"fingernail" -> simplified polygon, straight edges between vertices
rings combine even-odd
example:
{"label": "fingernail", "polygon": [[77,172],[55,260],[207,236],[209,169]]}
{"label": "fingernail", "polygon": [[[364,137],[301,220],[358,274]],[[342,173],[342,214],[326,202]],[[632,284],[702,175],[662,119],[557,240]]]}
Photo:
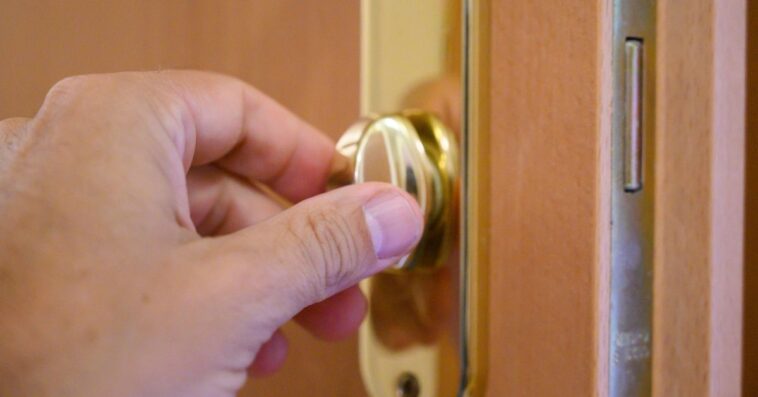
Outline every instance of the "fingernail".
{"label": "fingernail", "polygon": [[405,196],[395,192],[390,192],[377,195],[364,205],[364,214],[371,236],[375,252],[378,259],[384,259],[396,257],[407,253],[417,242],[422,232],[423,224],[422,217],[417,205]]}

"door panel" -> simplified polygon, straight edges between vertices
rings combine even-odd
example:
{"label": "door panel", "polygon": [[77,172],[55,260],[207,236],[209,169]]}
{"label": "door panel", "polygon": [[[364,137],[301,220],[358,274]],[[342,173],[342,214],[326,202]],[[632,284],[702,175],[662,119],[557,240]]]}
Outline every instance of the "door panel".
{"label": "door panel", "polygon": [[592,0],[571,1],[548,0],[544,1],[492,1],[491,117],[490,156],[492,162],[490,284],[490,357],[489,396],[590,396],[597,392],[605,364],[597,359],[606,345],[602,342],[608,317],[605,311],[608,253],[609,231],[608,226],[610,117],[610,72],[608,54],[601,51],[601,45],[610,49],[609,3]]}
{"label": "door panel", "polygon": [[302,116],[335,137],[355,118],[358,111],[359,6],[353,0],[332,0],[327,3],[314,0],[241,1],[225,0],[107,1],[72,0],[63,2],[52,0],[12,0],[0,2],[0,55],[4,61],[0,65],[0,117],[33,115],[50,86],[63,77],[76,74],[130,70],[150,70],[172,68],[198,68],[231,74],[249,82],[293,109]]}

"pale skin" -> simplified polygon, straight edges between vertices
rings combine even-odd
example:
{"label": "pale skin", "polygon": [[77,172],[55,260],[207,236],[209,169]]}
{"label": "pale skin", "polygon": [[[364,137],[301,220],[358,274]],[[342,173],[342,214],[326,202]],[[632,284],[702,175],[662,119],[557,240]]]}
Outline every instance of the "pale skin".
{"label": "pale skin", "polygon": [[[230,77],[200,72],[168,71],[87,76],[65,79],[52,88],[35,118],[0,121],[0,395],[219,396],[234,396],[249,374],[266,375],[278,369],[286,355],[287,341],[278,328],[292,318],[319,338],[337,339],[355,332],[366,311],[365,299],[355,285],[358,281],[387,267],[414,247],[422,231],[422,217],[412,197],[386,184],[355,185],[324,193],[327,177],[336,159],[331,140],[255,89]],[[296,205],[286,208],[256,187],[261,183]]]}

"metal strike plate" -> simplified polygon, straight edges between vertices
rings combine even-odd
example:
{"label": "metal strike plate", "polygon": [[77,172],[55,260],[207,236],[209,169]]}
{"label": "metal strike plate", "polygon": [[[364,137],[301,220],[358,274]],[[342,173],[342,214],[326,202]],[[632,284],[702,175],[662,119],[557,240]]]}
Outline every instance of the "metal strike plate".
{"label": "metal strike plate", "polygon": [[486,206],[480,205],[484,183],[481,179],[487,168],[481,155],[485,103],[482,79],[483,30],[477,29],[484,10],[479,1],[463,0],[362,0],[361,109],[364,119],[349,130],[338,143],[337,150],[349,160],[349,172],[332,175],[335,185],[368,181],[385,181],[404,189],[418,200],[426,219],[425,231],[420,243],[409,257],[400,259],[395,267],[363,281],[361,286],[368,299],[368,314],[360,331],[360,367],[366,389],[371,397],[426,397],[479,396],[482,390],[484,353],[483,278],[486,247],[482,233]]}
{"label": "metal strike plate", "polygon": [[654,190],[655,64],[655,0],[615,0],[613,20],[613,110],[612,135],[611,242],[610,336],[609,357],[609,397],[651,396],[653,273]]}

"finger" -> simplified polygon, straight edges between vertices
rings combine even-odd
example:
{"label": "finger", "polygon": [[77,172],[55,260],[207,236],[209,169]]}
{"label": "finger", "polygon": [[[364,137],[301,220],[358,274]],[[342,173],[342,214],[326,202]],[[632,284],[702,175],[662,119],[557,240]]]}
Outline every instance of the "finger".
{"label": "finger", "polygon": [[[234,232],[257,223],[281,212],[282,208],[279,204],[249,184],[215,167],[213,166],[193,167],[188,175],[188,186],[192,218],[199,233],[206,236],[217,236]],[[326,340],[335,340],[343,338],[356,331],[366,312],[366,299],[358,287],[352,287],[323,301],[307,307],[296,316],[296,321],[313,335]]]}
{"label": "finger", "polygon": [[[291,201],[297,201],[323,191],[334,152],[333,144],[328,138],[268,97],[240,80],[219,74],[191,71],[160,71],[81,76],[64,79],[51,89],[35,119],[41,121],[40,125],[55,125],[59,131],[80,131],[94,145],[114,145],[122,151],[137,150],[142,154],[157,150],[173,149],[173,153],[159,153],[165,161],[181,161],[185,172],[193,165],[214,163],[248,180],[264,182]],[[148,131],[153,142],[134,132]],[[111,134],[96,134],[106,128]]]}
{"label": "finger", "polygon": [[20,130],[25,129],[30,119],[22,117],[16,117],[0,120],[0,137],[4,137],[10,134],[15,134]]}
{"label": "finger", "polygon": [[272,374],[279,370],[284,363],[287,355],[289,342],[281,330],[277,330],[266,343],[261,346],[253,362],[248,371],[253,377],[260,377]]}
{"label": "finger", "polygon": [[183,158],[190,159],[193,166],[215,162],[226,169],[247,179],[264,182],[289,200],[298,201],[323,191],[334,153],[333,144],[328,138],[267,96],[239,80],[226,76],[208,73],[187,71],[167,71],[155,74],[158,85],[177,93],[178,103],[167,108],[180,113],[165,115],[171,119],[183,120],[182,127],[170,132],[180,136],[174,136],[174,142],[183,142]]}
{"label": "finger", "polygon": [[366,298],[357,286],[353,286],[323,301],[305,308],[295,317],[296,322],[319,338],[327,340],[339,340],[351,335],[357,330],[366,314],[367,306]]}
{"label": "finger", "polygon": [[[414,199],[406,193],[387,184],[368,183],[341,188],[304,201],[274,217],[253,227],[210,241],[204,241],[209,256],[224,266],[223,270],[216,266],[209,266],[210,277],[221,277],[231,281],[231,286],[225,287],[229,294],[234,294],[247,304],[276,308],[271,324],[280,325],[305,308],[355,284],[360,280],[385,268],[407,253],[417,243],[422,231],[422,215]],[[255,284],[258,288],[244,288]]]}
{"label": "finger", "polygon": [[[213,166],[193,167],[188,175],[188,186],[192,218],[199,233],[206,236],[225,235],[253,225],[281,212],[282,208],[277,202],[247,183]],[[296,321],[313,335],[326,340],[337,340],[350,335],[358,328],[365,314],[366,308],[366,299],[358,287],[352,287],[323,301],[307,307],[296,316]]]}
{"label": "finger", "polygon": [[187,183],[191,218],[198,232],[204,236],[214,236],[228,234],[256,224],[277,214],[283,209],[282,205],[249,183],[239,178],[213,166],[192,167],[187,177]]}
{"label": "finger", "polygon": [[0,121],[0,168],[9,161],[12,156],[16,153],[22,141],[28,126],[29,120],[28,118],[11,118]]}

